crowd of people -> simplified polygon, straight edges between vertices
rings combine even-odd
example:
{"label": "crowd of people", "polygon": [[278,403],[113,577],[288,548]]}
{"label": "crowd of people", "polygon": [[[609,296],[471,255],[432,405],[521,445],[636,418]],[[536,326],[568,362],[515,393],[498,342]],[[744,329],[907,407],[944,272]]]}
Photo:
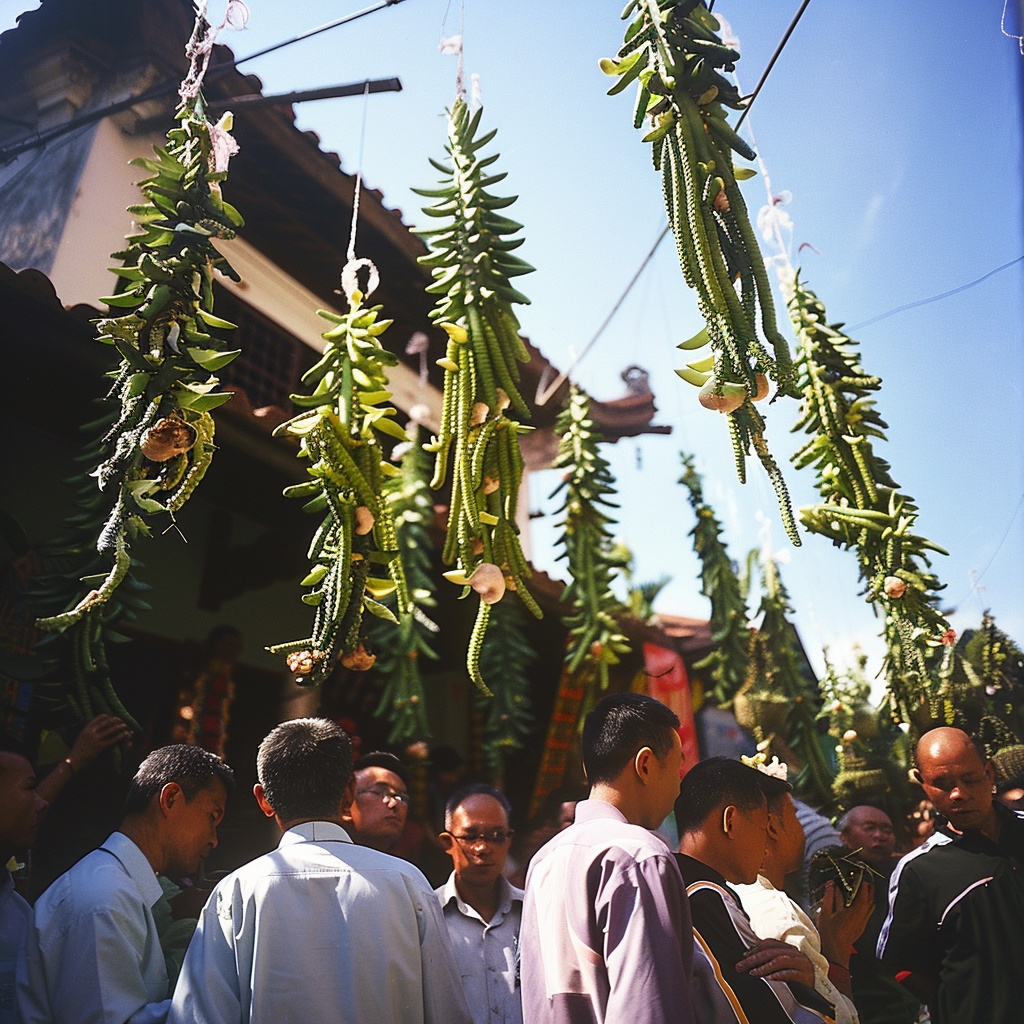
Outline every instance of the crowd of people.
{"label": "crowd of people", "polygon": [[[20,897],[6,868],[0,874],[0,1024],[287,1024],[293,1022],[407,1022],[411,1024],[714,1024],[834,1021],[843,1024],[1009,1024],[1018,1020],[1015,971],[1024,950],[1024,816],[996,800],[992,766],[966,734],[950,727],[932,730],[916,746],[916,777],[939,817],[933,836],[899,859],[892,822],[878,807],[852,807],[813,859],[810,907],[787,895],[785,885],[808,861],[807,808],[795,801],[783,768],[713,756],[684,770],[677,718],[665,705],[633,693],[603,699],[584,720],[581,751],[590,794],[578,802],[558,800],[513,861],[509,801],[493,786],[471,783],[448,796],[439,843],[452,865],[448,881],[434,889],[417,867],[393,854],[403,839],[410,780],[398,758],[377,752],[354,761],[346,731],[326,719],[299,719],[276,726],[259,746],[254,799],[281,834],[278,846],[222,878],[192,924],[175,919],[171,899],[214,847],[234,775],[218,755],[185,743],[161,748],[146,757],[132,781],[121,825],[105,842],[54,882],[31,907]],[[59,781],[40,785],[26,758],[0,750],[0,861],[29,847]],[[93,727],[89,752],[115,741],[123,732],[109,720]],[[674,851],[657,831],[672,811],[680,839]]]}

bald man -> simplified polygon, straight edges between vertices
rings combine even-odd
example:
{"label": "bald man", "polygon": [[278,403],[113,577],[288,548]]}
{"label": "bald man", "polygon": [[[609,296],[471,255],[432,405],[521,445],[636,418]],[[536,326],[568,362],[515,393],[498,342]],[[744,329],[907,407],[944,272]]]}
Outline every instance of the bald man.
{"label": "bald man", "polygon": [[922,735],[916,749],[916,778],[941,817],[933,836],[901,860],[892,875],[889,892],[889,910],[879,938],[877,954],[905,985],[929,1005],[933,1024],[1017,1024],[1021,1019],[1020,967],[1024,961],[1024,813],[1011,811],[993,800],[994,770],[965,732],[945,726]]}

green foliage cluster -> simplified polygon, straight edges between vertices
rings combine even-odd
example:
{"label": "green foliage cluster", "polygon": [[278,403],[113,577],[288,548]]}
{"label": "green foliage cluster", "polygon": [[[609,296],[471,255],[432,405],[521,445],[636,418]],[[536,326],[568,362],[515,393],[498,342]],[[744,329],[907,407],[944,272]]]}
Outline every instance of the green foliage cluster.
{"label": "green foliage cluster", "polygon": [[35,597],[43,606],[66,608],[61,613],[38,619],[40,629],[71,634],[73,684],[66,697],[75,716],[83,720],[105,710],[132,722],[113,690],[104,645],[115,637],[114,623],[146,607],[131,584],[132,543],[138,536],[150,536],[155,520],[172,518],[188,500],[210,465],[215,450],[212,411],[232,396],[218,391],[215,373],[238,355],[216,332],[235,326],[213,315],[213,278],[216,270],[238,281],[238,276],[216,249],[216,238],[232,239],[243,218],[220,194],[226,171],[215,169],[210,127],[200,97],[182,104],[164,147],[156,147],[154,159],[134,160],[149,176],[139,185],[146,202],[128,208],[139,228],[125,250],[112,255],[124,263],[112,271],[124,282],[124,290],[102,299],[112,314],[97,321],[98,340],[114,349],[121,358],[105,400],[111,410],[89,427],[97,432],[80,459],[95,467],[88,475],[73,477],[80,511],[68,518],[74,536],[56,547],[53,555],[75,569],[62,580],[55,575],[42,579]]}
{"label": "green foliage cluster", "polygon": [[554,427],[560,441],[553,468],[564,470],[563,479],[551,494],[552,498],[564,492],[563,501],[556,514],[564,516],[558,524],[563,531],[557,543],[562,550],[556,560],[566,560],[571,579],[562,597],[573,609],[562,619],[569,630],[566,660],[568,673],[574,674],[583,669],[606,690],[608,683],[608,666],[618,663],[621,655],[631,649],[628,639],[620,631],[615,615],[626,609],[612,591],[612,584],[620,563],[613,549],[613,539],[608,527],[615,522],[606,510],[618,507],[611,499],[616,493],[608,462],[600,454],[601,435],[591,416],[589,397],[573,385],[566,407],[559,414]]}
{"label": "green foliage cluster", "polygon": [[952,633],[938,606],[938,594],[944,586],[930,569],[929,552],[946,552],[914,531],[918,508],[891,478],[889,464],[875,453],[872,439],[885,440],[886,425],[876,410],[873,396],[881,386],[880,378],[866,374],[860,364],[858,346],[837,324],[828,325],[824,304],[796,278],[789,299],[789,313],[798,337],[797,374],[803,397],[800,416],[794,430],[803,430],[811,438],[792,459],[799,469],[813,465],[821,503],[799,510],[806,529],[829,538],[834,545],[855,551],[867,599],[883,616],[887,652],[884,667],[892,713],[910,723],[924,702],[937,714],[938,694],[951,669]]}
{"label": "green foliage cluster", "polygon": [[521,748],[533,722],[530,698],[531,672],[537,660],[537,654],[530,641],[530,621],[521,602],[513,598],[506,598],[495,607],[481,654],[481,668],[493,691],[491,698],[478,692],[477,698],[486,712],[483,749],[489,768],[498,776],[502,774],[504,761],[508,754]]}
{"label": "green foliage cluster", "polygon": [[697,670],[708,670],[712,685],[708,695],[721,705],[730,703],[746,681],[750,634],[745,593],[722,537],[722,527],[713,510],[704,500],[701,477],[696,471],[693,457],[684,453],[681,457],[685,472],[678,482],[687,488],[689,501],[696,517],[695,527],[690,531],[695,552],[701,564],[701,592],[711,603],[710,626],[713,648],[710,654],[694,666]]}
{"label": "green foliage cluster", "polygon": [[426,290],[440,297],[430,316],[448,333],[448,348],[439,364],[446,370],[440,432],[426,447],[437,455],[432,486],[440,489],[451,468],[452,488],[448,529],[442,559],[458,567],[446,578],[478,590],[481,599],[467,654],[467,671],[479,688],[487,690],[480,669],[480,653],[491,609],[508,586],[517,591],[526,608],[539,619],[542,612],[524,585],[531,572],[520,544],[516,515],[523,465],[517,434],[527,428],[506,413],[510,408],[525,417],[529,411],[519,391],[519,362],[529,361],[512,304],[529,302],[509,281],[534,269],[514,254],[524,239],[511,237],[523,226],[498,212],[513,203],[516,197],[499,197],[487,191],[507,175],[488,172],[498,155],[480,156],[495,131],[476,137],[483,109],[472,115],[461,96],[453,105],[449,118],[446,149],[451,165],[431,160],[431,164],[445,176],[441,188],[415,191],[438,202],[422,212],[445,223],[439,227],[420,231],[432,250],[419,261],[430,268],[434,281]]}
{"label": "green foliage cluster", "polygon": [[319,361],[301,378],[311,391],[290,397],[303,411],[275,429],[275,433],[299,439],[298,457],[308,460],[309,481],[286,488],[284,495],[305,500],[304,510],[324,516],[307,551],[312,568],[301,584],[312,588],[301,600],[317,609],[310,637],[268,647],[271,652],[285,654],[294,678],[300,684],[317,684],[330,674],[339,655],[345,667],[362,671],[374,663],[364,644],[363,612],[394,621],[396,615],[379,600],[394,592],[398,617],[411,617],[409,595],[390,508],[384,496],[384,479],[400,471],[386,461],[377,434],[405,440],[405,430],[394,421],[386,367],[397,364],[397,356],[383,348],[379,338],[393,321],[377,319],[381,307],[363,307],[363,294],[356,288],[349,295],[349,311],[343,315],[320,309],[319,315],[335,325],[322,336],[328,343]]}
{"label": "green foliage cluster", "polygon": [[749,160],[757,156],[728,123],[726,108],[738,109],[743,105],[736,86],[723,74],[732,71],[740,54],[720,40],[720,25],[704,4],[693,0],[630,0],[621,16],[630,23],[616,59],[602,61],[602,70],[619,79],[609,93],[619,93],[635,80],[638,91],[633,123],[638,129],[648,117],[654,126],[643,139],[651,144],[655,167],[661,171],[666,207],[686,284],[694,291],[707,331],[679,347],[696,348],[710,340],[712,357],[679,373],[687,380],[702,387],[701,403],[727,413],[738,475],[744,481],[746,458],[752,447],[774,484],[787,535],[796,546],[800,543],[785,482],[764,438],[764,419],[751,403],[767,394],[767,377],[776,381],[780,394],[793,394],[795,379],[788,345],[778,330],[770,283],[738,182],[755,172],[733,167],[732,151]]}
{"label": "green foliage cluster", "polygon": [[405,570],[413,614],[401,617],[397,623],[377,619],[372,626],[371,645],[378,655],[373,671],[386,681],[376,713],[390,722],[388,742],[395,744],[430,738],[421,672],[421,658],[437,659],[429,638],[438,632],[438,627],[423,610],[436,607],[435,588],[431,556],[434,546],[430,532],[433,504],[428,484],[430,472],[429,459],[419,443],[417,427],[400,460],[400,476],[389,479],[386,489],[387,499],[394,520],[401,561]]}

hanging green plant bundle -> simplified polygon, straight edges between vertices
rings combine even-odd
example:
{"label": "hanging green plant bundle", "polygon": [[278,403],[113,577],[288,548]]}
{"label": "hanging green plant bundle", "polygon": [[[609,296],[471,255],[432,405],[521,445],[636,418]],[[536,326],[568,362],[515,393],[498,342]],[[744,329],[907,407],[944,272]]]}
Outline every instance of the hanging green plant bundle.
{"label": "hanging green plant bundle", "polygon": [[942,718],[937,704],[939,688],[951,669],[953,633],[937,605],[938,593],[944,586],[930,570],[929,552],[947,553],[913,531],[918,508],[892,479],[889,464],[875,454],[871,438],[885,440],[886,425],[876,410],[872,395],[880,389],[880,378],[867,375],[860,364],[858,346],[838,325],[828,326],[824,305],[796,279],[789,302],[790,315],[798,337],[797,371],[803,398],[800,418],[793,429],[805,431],[811,438],[792,458],[798,468],[813,466],[822,503],[799,510],[805,527],[856,553],[867,599],[885,618],[886,653],[884,668],[893,713],[906,723],[916,718],[923,700],[929,702],[933,716]]}
{"label": "hanging green plant bundle", "polygon": [[702,594],[711,601],[710,628],[713,647],[712,652],[693,667],[698,670],[708,670],[711,682],[710,692],[711,698],[723,705],[730,703],[746,681],[750,631],[747,614],[746,596],[722,537],[722,528],[711,506],[704,501],[701,477],[696,471],[693,456],[681,453],[684,473],[679,482],[687,488],[689,501],[697,520],[691,534],[695,551],[701,563]]}
{"label": "hanging green plant bundle", "polygon": [[813,679],[801,673],[796,631],[791,622],[792,608],[775,560],[762,557],[762,599],[757,613],[761,620],[759,626],[750,636],[747,684],[736,699],[737,719],[741,718],[741,699],[752,717],[755,736],[759,741],[768,739],[770,733],[777,733],[798,756],[802,766],[796,778],[796,787],[817,806],[824,806],[831,798],[832,774],[819,741],[817,718],[821,708],[820,698]]}
{"label": "hanging green plant bundle", "polygon": [[397,623],[381,619],[371,623],[370,639],[372,648],[379,652],[373,671],[386,681],[376,713],[390,722],[389,743],[396,744],[429,738],[420,663],[421,658],[436,660],[437,656],[430,643],[430,637],[440,629],[422,610],[436,607],[434,578],[431,555],[434,546],[429,528],[433,513],[433,503],[428,484],[430,472],[429,459],[419,443],[417,426],[410,427],[411,438],[400,457],[400,476],[385,480],[386,497],[395,525],[400,559],[406,575],[412,613],[400,617]]}
{"label": "hanging green plant bundle", "polygon": [[770,379],[776,382],[779,394],[794,394],[795,379],[788,345],[779,332],[767,271],[737,182],[754,174],[752,169],[733,167],[732,151],[751,161],[757,156],[728,124],[725,108],[739,109],[742,104],[737,88],[722,73],[732,71],[740,54],[721,42],[718,22],[702,3],[683,0],[630,0],[621,17],[631,20],[616,59],[603,59],[601,69],[618,80],[608,93],[615,94],[637,82],[634,124],[639,129],[648,117],[653,127],[643,139],[651,144],[655,168],[661,171],[667,212],[685,280],[694,291],[707,328],[678,347],[693,351],[710,343],[712,354],[676,372],[699,389],[701,405],[727,414],[739,479],[745,481],[745,460],[752,447],[773,482],[787,535],[795,546],[800,543],[784,479],[764,440],[764,420],[752,403],[768,396]]}
{"label": "hanging green plant bundle", "polygon": [[597,679],[602,690],[608,687],[608,666],[619,663],[620,655],[631,651],[631,645],[618,626],[615,615],[626,610],[610,588],[620,562],[612,555],[613,539],[608,527],[615,522],[605,510],[618,507],[610,498],[616,493],[608,462],[600,455],[601,436],[591,417],[589,397],[573,384],[566,408],[559,414],[555,427],[560,446],[553,466],[565,471],[562,481],[551,494],[552,498],[564,491],[564,498],[557,514],[562,514],[559,560],[566,559],[571,579],[561,599],[570,604],[572,611],[562,619],[570,631],[565,663],[570,674],[588,670],[589,677]]}
{"label": "hanging green plant bundle", "polygon": [[483,749],[489,768],[499,777],[502,773],[504,760],[512,752],[522,748],[533,723],[530,701],[531,673],[538,656],[530,641],[529,621],[520,601],[507,598],[494,608],[481,654],[481,667],[484,677],[489,680],[494,696],[489,698],[479,691],[477,696],[486,715]]}
{"label": "hanging green plant bundle", "polygon": [[213,281],[215,269],[238,281],[238,276],[215,248],[215,239],[233,237],[243,218],[220,195],[231,143],[229,114],[219,125],[208,124],[200,97],[182,104],[165,147],[156,147],[156,158],[132,161],[151,175],[139,185],[147,202],[128,208],[140,230],[128,238],[129,248],[113,255],[125,263],[112,271],[125,282],[124,290],[101,300],[116,314],[98,321],[99,341],[116,349],[122,360],[105,399],[118,410],[103,422],[104,434],[88,451],[98,461],[91,475],[100,491],[82,495],[83,513],[72,518],[72,526],[94,525],[103,517],[95,544],[101,570],[83,580],[89,591],[63,613],[38,620],[40,629],[57,632],[73,630],[76,692],[69,700],[74,712],[85,719],[101,709],[126,714],[112,689],[104,650],[104,632],[133,598],[110,602],[130,574],[132,541],[141,534],[149,536],[154,522],[166,523],[188,500],[209,466],[214,451],[212,411],[232,396],[218,391],[215,373],[238,355],[214,332],[235,327],[213,314]]}
{"label": "hanging green plant bundle", "polygon": [[529,412],[518,390],[519,363],[529,360],[511,304],[529,301],[510,284],[510,278],[534,269],[511,252],[524,240],[508,238],[523,226],[498,213],[516,198],[499,198],[486,191],[506,176],[486,173],[498,156],[478,156],[495,132],[476,137],[482,110],[472,115],[461,97],[454,104],[448,122],[447,152],[452,166],[430,161],[446,177],[441,189],[415,191],[438,202],[423,213],[448,222],[439,228],[417,232],[427,239],[432,252],[419,261],[430,268],[435,281],[426,291],[441,296],[431,316],[448,334],[447,355],[438,362],[446,371],[440,431],[426,447],[437,455],[431,487],[441,488],[451,467],[451,503],[443,560],[458,567],[445,577],[478,592],[480,602],[467,656],[467,670],[477,686],[486,689],[479,667],[480,651],[491,607],[510,588],[515,590],[531,613],[540,618],[541,611],[523,583],[531,573],[519,541],[516,513],[523,468],[517,433],[528,428],[506,414],[510,408],[525,417]]}
{"label": "hanging green plant bundle", "polygon": [[391,511],[384,494],[384,478],[401,472],[383,459],[377,433],[406,441],[405,430],[394,421],[386,368],[397,363],[397,356],[383,348],[378,338],[393,321],[377,319],[382,306],[364,307],[362,291],[348,287],[349,311],[343,315],[320,309],[319,315],[336,326],[322,335],[328,343],[320,360],[301,377],[311,389],[308,394],[293,394],[290,400],[304,410],[274,431],[299,439],[299,457],[309,459],[309,481],[286,488],[285,496],[305,499],[305,510],[324,516],[307,552],[312,568],[301,584],[310,588],[301,600],[317,609],[310,637],[267,647],[273,653],[283,653],[297,683],[316,686],[330,674],[338,657],[346,668],[358,671],[369,669],[376,659],[364,642],[363,611],[391,621],[398,619],[380,600],[394,592],[398,617],[409,616],[410,603]]}

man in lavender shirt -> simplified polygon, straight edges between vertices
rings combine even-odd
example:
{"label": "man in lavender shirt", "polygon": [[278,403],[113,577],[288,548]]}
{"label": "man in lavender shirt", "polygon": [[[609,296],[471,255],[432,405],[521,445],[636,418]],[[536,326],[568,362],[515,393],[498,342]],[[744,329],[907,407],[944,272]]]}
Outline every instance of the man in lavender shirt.
{"label": "man in lavender shirt", "polygon": [[548,842],[534,857],[528,874],[521,932],[521,987],[524,1024],[692,1024],[695,1018],[691,1000],[692,946],[690,914],[682,880],[671,851],[653,831],[669,813],[678,794],[682,756],[677,716],[663,704],[648,697],[631,693],[606,696],[586,718],[582,736],[583,765],[591,788],[589,799],[577,804],[575,822]]}

